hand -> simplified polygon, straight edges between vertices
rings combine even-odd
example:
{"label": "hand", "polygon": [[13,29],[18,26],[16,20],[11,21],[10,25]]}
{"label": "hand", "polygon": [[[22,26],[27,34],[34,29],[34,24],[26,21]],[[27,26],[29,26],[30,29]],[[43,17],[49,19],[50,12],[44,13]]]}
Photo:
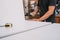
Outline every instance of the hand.
{"label": "hand", "polygon": [[30,12],[30,15],[35,16],[36,14],[36,12],[32,12],[31,14]]}
{"label": "hand", "polygon": [[38,19],[33,19],[31,20],[37,21],[41,21],[42,23],[42,20]]}

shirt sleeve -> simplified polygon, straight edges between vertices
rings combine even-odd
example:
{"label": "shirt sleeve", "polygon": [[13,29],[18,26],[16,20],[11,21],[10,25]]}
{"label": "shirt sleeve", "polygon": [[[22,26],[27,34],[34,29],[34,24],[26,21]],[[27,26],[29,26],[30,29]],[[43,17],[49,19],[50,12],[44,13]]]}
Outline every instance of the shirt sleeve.
{"label": "shirt sleeve", "polygon": [[49,0],[49,6],[56,6],[56,4],[57,0]]}

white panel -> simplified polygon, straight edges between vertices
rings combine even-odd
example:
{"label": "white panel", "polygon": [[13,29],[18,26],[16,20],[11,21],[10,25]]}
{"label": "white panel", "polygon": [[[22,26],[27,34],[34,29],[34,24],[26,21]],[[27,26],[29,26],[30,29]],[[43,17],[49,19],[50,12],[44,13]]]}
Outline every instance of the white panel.
{"label": "white panel", "polygon": [[32,30],[22,33],[11,36],[1,39],[2,40],[60,40],[60,24],[54,24],[50,25],[36,29]]}
{"label": "white panel", "polygon": [[[0,26],[5,25],[7,23],[12,23],[13,25],[13,27],[11,28],[0,27],[0,36],[3,35],[1,36],[11,34],[17,31],[18,30],[20,30],[15,28],[17,27],[20,28],[21,26],[24,27],[24,24],[25,20],[24,15],[23,2],[22,0],[0,0]],[[20,27],[18,27],[18,26],[19,26]]]}
{"label": "white panel", "polygon": [[12,23],[14,27],[15,26],[18,26],[23,24],[25,20],[23,19],[25,19],[24,16],[23,1],[21,0],[0,0],[0,25],[2,25],[6,23]]}
{"label": "white panel", "polygon": [[0,28],[0,39],[1,37],[4,38],[4,36],[10,35],[13,34],[20,33],[24,31],[34,30],[35,29],[49,25],[51,25],[51,23],[42,22],[34,21],[25,21],[25,24],[20,26],[15,26],[11,28],[1,27]]}

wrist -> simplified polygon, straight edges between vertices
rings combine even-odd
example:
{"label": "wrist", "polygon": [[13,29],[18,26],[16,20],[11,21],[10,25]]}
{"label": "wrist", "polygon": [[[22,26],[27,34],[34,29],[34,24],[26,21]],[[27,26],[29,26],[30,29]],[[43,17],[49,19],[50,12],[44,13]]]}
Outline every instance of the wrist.
{"label": "wrist", "polygon": [[43,21],[43,19],[39,18],[40,21]]}
{"label": "wrist", "polygon": [[43,21],[41,22],[47,21],[41,18],[39,18],[39,21]]}

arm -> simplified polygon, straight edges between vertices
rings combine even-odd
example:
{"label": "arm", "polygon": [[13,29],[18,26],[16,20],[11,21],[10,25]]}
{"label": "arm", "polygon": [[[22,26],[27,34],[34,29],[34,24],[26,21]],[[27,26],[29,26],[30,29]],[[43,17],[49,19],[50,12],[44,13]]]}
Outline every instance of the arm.
{"label": "arm", "polygon": [[52,15],[54,11],[55,7],[56,6],[49,6],[49,8],[47,12],[44,14],[46,15],[44,15],[40,18],[39,19],[40,21],[41,19],[41,21],[46,19]]}
{"label": "arm", "polygon": [[37,5],[32,13],[30,13],[30,15],[35,16],[37,14],[38,10],[39,7]]}
{"label": "arm", "polygon": [[53,14],[55,7],[56,6],[49,6],[49,10],[44,14],[46,15],[44,15],[38,19],[32,19],[35,21],[41,21],[45,20]]}
{"label": "arm", "polygon": [[37,4],[36,8],[35,6],[34,12],[31,13],[32,16],[35,16],[37,13],[39,9],[39,0],[35,0],[35,1]]}
{"label": "arm", "polygon": [[38,19],[33,19],[36,21],[41,21],[45,20],[50,17],[53,13],[55,9],[56,1],[57,0],[49,0],[49,3],[48,10],[43,16]]}
{"label": "arm", "polygon": [[39,7],[37,5],[34,10],[34,12],[36,12],[37,14]]}
{"label": "arm", "polygon": [[41,20],[45,20],[50,17],[53,13],[55,9],[56,1],[58,0],[49,0],[49,2],[48,11],[44,14],[46,15],[44,15],[39,19]]}

